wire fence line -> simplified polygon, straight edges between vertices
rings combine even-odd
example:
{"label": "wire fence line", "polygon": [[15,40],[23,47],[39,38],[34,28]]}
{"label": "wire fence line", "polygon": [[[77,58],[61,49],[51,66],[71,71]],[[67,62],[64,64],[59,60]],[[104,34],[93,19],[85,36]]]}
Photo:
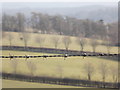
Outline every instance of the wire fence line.
{"label": "wire fence line", "polygon": [[23,51],[38,52],[48,53],[61,54],[59,55],[37,55],[39,56],[31,55],[25,55],[21,56],[15,55],[10,54],[6,56],[2,55],[4,56],[0,56],[0,58],[11,58],[9,59],[18,58],[27,58],[25,59],[32,58],[38,58],[43,57],[41,58],[56,57],[64,57],[64,59],[68,57],[83,56],[83,58],[86,57],[94,56],[95,58],[95,56],[98,57],[107,57],[105,56],[109,57],[107,56],[112,57],[117,57],[120,55],[118,54],[112,54],[100,53],[94,52],[96,53],[91,52],[87,52],[83,51],[84,52],[72,50],[67,50],[67,51],[63,49],[59,49],[47,48],[43,48],[29,47],[26,48],[21,46],[0,46],[2,50],[16,50]]}
{"label": "wire fence line", "polygon": [[4,56],[0,56],[0,58],[11,58],[9,59],[16,58],[37,58],[44,57],[42,58],[53,57],[65,57],[63,58],[72,57],[79,56],[83,56],[83,58],[86,57],[90,56],[88,57],[93,56],[98,56],[103,57],[104,56],[108,56],[112,57],[119,56],[119,54],[101,54],[103,53],[99,54],[88,54],[84,53],[82,54],[78,54],[72,55],[68,54],[58,55],[40,55],[36,56],[32,55],[18,56],[17,55],[13,56],[15,55]]}
{"label": "wire fence line", "polygon": [[[46,53],[59,54],[83,54],[81,53],[93,54],[93,52],[87,51],[71,50],[59,49],[52,48],[48,48],[40,47],[42,48],[38,47],[31,47],[17,46],[0,46],[0,50],[6,50],[19,51],[32,52],[40,52],[38,53],[42,52],[40,53]],[[95,52],[95,54],[99,54],[99,52]],[[102,54],[104,54],[103,52]]]}
{"label": "wire fence line", "polygon": [[3,79],[14,80],[22,81],[36,83],[42,83],[51,84],[64,85],[73,86],[82,87],[80,86],[84,87],[88,87],[101,88],[110,88],[108,89],[112,88],[111,89],[115,88],[113,89],[118,89],[120,87],[120,83],[103,82],[95,81],[82,80],[78,79],[66,78],[60,78],[52,77],[38,76],[33,76],[18,74],[6,73],[0,73],[1,74],[2,74],[2,77]]}

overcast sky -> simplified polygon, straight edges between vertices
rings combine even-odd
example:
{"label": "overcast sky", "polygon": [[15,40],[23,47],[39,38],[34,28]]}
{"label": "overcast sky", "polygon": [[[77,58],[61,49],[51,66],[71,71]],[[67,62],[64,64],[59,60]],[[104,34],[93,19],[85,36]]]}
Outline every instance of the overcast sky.
{"label": "overcast sky", "polygon": [[73,2],[118,2],[120,0],[0,0],[0,2],[23,2],[21,1],[26,2],[37,2],[35,1],[40,2],[48,2],[52,1],[57,2],[70,2],[68,1]]}
{"label": "overcast sky", "polygon": [[38,7],[44,7],[48,8],[46,7],[50,8],[51,6],[51,8],[56,7],[79,7],[89,5],[116,5],[117,7],[117,2],[18,2],[20,3],[16,2],[12,3],[14,2],[8,2],[6,3],[2,3],[2,7],[5,8],[18,8],[23,7],[21,8],[25,7],[29,7],[33,8]]}

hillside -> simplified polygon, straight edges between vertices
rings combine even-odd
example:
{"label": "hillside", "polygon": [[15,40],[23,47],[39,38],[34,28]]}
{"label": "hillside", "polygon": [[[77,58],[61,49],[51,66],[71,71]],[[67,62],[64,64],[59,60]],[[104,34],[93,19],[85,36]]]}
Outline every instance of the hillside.
{"label": "hillside", "polygon": [[[92,66],[89,68],[93,68],[93,72],[95,73],[92,73],[91,80],[96,81],[102,81],[102,76],[101,69],[102,69],[101,65],[104,64],[106,65],[106,74],[108,74],[106,78],[106,82],[113,82],[113,77],[112,79],[113,74],[111,74],[111,72],[112,68],[116,68],[114,72],[114,73],[118,73],[116,72],[118,64],[118,62],[117,61],[105,59],[97,57],[85,57],[84,60],[82,56],[77,56],[75,57],[69,57],[64,60],[64,58],[62,57],[53,57],[51,58],[49,57],[45,59],[41,57],[39,58],[32,58],[25,60],[27,59],[18,58],[20,59],[14,59],[10,60],[9,58],[3,59],[2,64],[2,72],[9,73],[14,73],[25,75],[38,76],[51,77],[68,78],[79,79],[83,80],[87,80],[87,74],[88,72],[85,67],[88,67],[90,65]],[[8,56],[10,52],[11,55],[45,55],[51,55],[48,53],[35,53],[31,52],[15,51],[3,50],[2,53],[3,55]],[[32,67],[34,67],[34,70],[31,70],[28,64],[29,62],[33,63]],[[32,71],[33,73],[30,72]],[[14,72],[15,71],[17,72]]]}
{"label": "hillside", "polygon": [[[31,12],[35,12],[47,14],[52,15],[58,15],[58,14],[60,15],[73,17],[81,19],[90,19],[96,21],[101,20],[99,19],[103,19],[106,22],[114,22],[118,21],[118,10],[117,3],[113,3],[108,2],[104,3],[71,3],[73,4],[69,3],[50,3],[52,4],[48,3],[38,3],[42,5],[38,5],[34,6],[35,3],[32,4],[32,5],[29,3],[25,4],[27,3],[21,4],[16,3],[14,4],[15,3],[9,4],[11,3],[4,4],[3,2],[3,12],[10,14],[14,14],[18,12],[22,12],[23,13],[28,17],[29,17]],[[50,4],[50,6],[48,5],[46,4]],[[32,6],[33,4],[33,8]],[[10,12],[12,13],[9,13]]]}
{"label": "hillside", "polygon": [[101,90],[105,88],[106,90],[115,88],[115,89],[119,88],[118,66],[119,62],[118,58],[119,54],[119,50],[118,33],[118,11],[120,10],[117,2],[97,2],[92,2],[33,2],[5,2],[1,3],[2,12],[0,12],[2,18],[0,18],[0,26],[2,26],[0,31],[1,35],[0,40],[0,56],[1,60],[0,65],[0,76],[2,75],[1,80],[3,89],[6,88],[92,88],[96,88]]}
{"label": "hillside", "polygon": [[[28,34],[27,32],[26,37],[28,37],[27,44],[28,46],[37,47],[42,47],[51,48],[55,48],[54,41],[53,43],[53,38],[58,38],[59,42],[58,47],[58,49],[65,49],[65,47],[63,41],[63,37],[64,37],[63,35],[59,35],[45,34],[29,33]],[[9,40],[11,37],[11,45],[14,46],[24,46],[24,41],[19,38],[22,38],[22,34],[21,33],[13,32],[6,32],[5,35],[6,33],[5,37],[1,40],[3,41],[1,45],[7,45],[9,46],[10,44],[10,40]],[[70,36],[67,37],[70,37],[71,41],[70,45],[69,46],[69,50],[75,50],[80,51],[81,49],[80,45],[77,43],[77,37]],[[87,38],[84,39],[86,39],[86,43],[84,49],[84,51],[88,51],[92,52],[93,51],[91,45],[91,40]],[[96,52],[102,52],[107,53],[107,47],[103,45],[99,45],[101,44],[97,45],[96,50]],[[111,47],[110,53],[118,53],[118,47],[112,46]],[[41,43],[37,41],[39,40],[37,39],[42,39],[40,38],[45,39],[42,43],[42,40]],[[103,41],[99,40],[98,40],[99,43]]]}
{"label": "hillside", "polygon": [[[14,59],[14,58],[10,60],[9,58],[4,59],[3,57],[2,62],[2,72],[7,73],[19,74],[33,76],[41,76],[50,77],[65,78],[69,78],[83,80],[88,80],[88,74],[87,76],[88,71],[86,70],[87,64],[89,68],[89,64],[91,69],[92,68],[91,80],[96,81],[102,81],[102,75],[103,77],[102,73],[101,75],[102,65],[105,65],[105,68],[106,72],[105,72],[107,75],[105,79],[106,82],[114,82],[113,75],[117,73],[118,63],[117,61],[103,58],[95,57],[85,57],[83,60],[83,57],[79,56],[75,56],[77,57],[69,57],[65,59],[63,57],[43,58],[42,57],[38,58],[34,58],[24,59],[20,58],[18,59]],[[61,35],[40,34],[38,34],[40,33],[25,33],[25,36],[29,37],[27,38],[28,42],[27,41],[27,46],[35,47],[54,48],[55,48],[53,42],[53,38],[59,38],[60,40],[58,47],[58,49],[65,49],[64,45],[62,41],[65,36]],[[30,87],[42,88],[43,87],[48,88],[52,87],[51,88],[57,87],[57,88],[61,87],[68,88],[69,86],[60,86],[52,84],[53,85],[46,84],[32,83],[16,81],[12,80],[3,80],[3,87],[8,88],[10,87],[14,88],[23,87],[28,87],[28,85],[32,85]],[[11,46],[24,46],[24,42],[22,38],[22,34],[21,33],[13,32],[7,32],[3,33],[6,34],[4,38],[2,39],[3,41],[2,45],[5,46],[9,46],[11,41]],[[16,55],[51,55],[48,53],[37,53],[24,51],[2,50],[2,54],[3,56]],[[80,50],[80,46],[76,43],[76,37],[69,36],[67,37],[71,38],[71,43],[69,49],[72,50]],[[92,52],[92,48],[90,44],[91,39],[85,38],[87,41],[87,43],[84,50]],[[106,53],[108,51],[104,48],[107,48],[103,45],[99,45],[96,49],[97,52],[102,52]],[[40,39],[41,37],[46,39],[45,40],[43,44],[42,42],[42,45],[36,41],[36,38]],[[110,53],[117,53],[118,47],[112,47]],[[30,69],[30,67],[28,63],[31,63],[34,70]],[[21,84],[19,85],[15,85],[14,83]],[[102,42],[104,41],[98,40],[98,42]],[[114,73],[110,73],[113,72],[114,69]],[[69,87],[73,88],[72,87],[72,86]]]}

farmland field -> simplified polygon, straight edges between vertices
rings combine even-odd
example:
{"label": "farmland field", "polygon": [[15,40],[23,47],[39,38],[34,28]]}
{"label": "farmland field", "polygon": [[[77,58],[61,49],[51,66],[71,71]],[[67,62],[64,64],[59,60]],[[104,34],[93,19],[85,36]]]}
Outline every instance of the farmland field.
{"label": "farmland field", "polygon": [[[113,75],[112,75],[110,70],[114,67],[117,67],[118,65],[118,64],[117,60],[111,60],[103,58],[97,57],[85,57],[83,60],[83,57],[79,56],[80,57],[76,56],[77,57],[69,57],[64,60],[64,58],[62,57],[44,58],[38,58],[22,59],[2,59],[2,72],[9,73],[15,73],[14,71],[15,69],[17,74],[30,75],[31,75],[31,72],[27,64],[27,62],[31,62],[34,63],[35,67],[36,67],[34,71],[33,72],[33,76],[42,76],[51,77],[68,78],[79,79],[83,80],[87,80],[88,79],[87,75],[87,71],[85,69],[87,63],[91,64],[94,69],[93,74],[92,72],[91,80],[98,81],[102,81],[102,76],[100,70],[101,67],[99,66],[103,63],[106,64],[107,68],[106,80],[104,81],[109,82],[114,82],[113,79]],[[31,88],[35,86],[35,88],[40,88],[44,87],[51,88],[61,87],[66,88],[64,87],[72,88],[72,85],[71,87],[66,86],[52,85],[32,83],[24,82],[24,84],[16,85],[16,86],[13,84],[22,83],[19,81],[7,80],[3,80],[3,87],[7,87],[6,88],[10,87],[17,88],[22,86],[23,88],[29,86],[31,86]],[[56,35],[40,34],[31,34],[28,42],[28,46],[39,47],[39,43],[35,42],[35,37],[39,37],[39,35],[46,38],[44,39],[46,39],[42,46],[43,47],[50,48],[54,48],[54,46],[51,39],[53,37],[58,37],[62,38],[63,36]],[[9,54],[14,55],[52,55],[54,54],[44,53],[37,53],[33,52],[17,51],[7,50],[3,50],[2,53],[3,56],[8,56]],[[24,46],[23,40],[22,42],[20,39],[20,34],[15,32],[10,32],[15,38],[12,39],[12,46]],[[80,48],[79,45],[76,44],[76,37],[71,37],[72,41],[72,43],[69,48],[71,49],[69,50],[78,50],[79,52]],[[96,52],[102,52],[107,53],[107,50],[105,46],[101,45],[100,45],[96,48]],[[88,42],[85,47],[85,51],[91,51],[92,53],[92,48],[90,45],[90,41],[91,40],[87,39]],[[2,46],[7,45],[9,46],[9,41],[7,36],[3,38]],[[118,53],[118,47],[112,47],[110,53]],[[64,45],[63,45],[62,41],[61,41],[58,47],[58,49],[64,49]],[[16,63],[16,70],[15,68],[14,63]],[[100,40],[99,42],[101,42]]]}
{"label": "farmland field", "polygon": [[85,87],[80,87],[68,86],[58,85],[48,84],[36,83],[24,82],[20,81],[8,80],[3,80],[2,83],[3,83],[2,87],[5,88],[83,88]]}
{"label": "farmland field", "polygon": [[[65,49],[64,46],[63,42],[62,41],[63,35],[57,35],[43,34],[30,33],[26,33],[29,35],[28,46],[36,47],[40,47],[40,45],[37,41],[36,43],[36,38],[43,37],[45,40],[44,44],[43,42],[41,47],[52,48],[54,48],[54,45],[52,41],[53,38],[58,37],[60,38],[60,43],[59,41],[58,49]],[[9,39],[8,35],[7,37],[8,33],[11,33],[12,37],[11,42],[13,46],[24,46],[24,42],[21,40],[19,39],[22,37],[20,33],[13,32],[6,32],[6,37],[5,37],[1,40],[3,41],[1,45],[9,45]],[[71,36],[71,39],[72,43],[70,45],[69,49],[72,50],[78,50],[78,51],[80,50],[80,46],[77,44],[76,37]],[[102,52],[107,53],[107,51],[106,46],[102,45],[99,45],[98,47],[97,45],[96,52]],[[87,39],[86,37],[87,43],[84,48],[85,51],[89,51],[92,52],[92,48],[90,44],[90,39]],[[110,53],[118,53],[118,47],[115,47],[113,45],[110,51]],[[99,42],[102,42],[100,39]]]}
{"label": "farmland field", "polygon": [[[30,71],[27,66],[26,62],[32,61],[31,62],[35,63],[35,64],[37,68],[34,72],[34,76],[39,76],[60,77],[64,78],[65,77],[70,78],[83,79],[87,79],[87,77],[86,73],[84,69],[85,64],[88,62],[92,64],[95,69],[94,74],[92,76],[92,80],[102,81],[101,76],[99,70],[99,68],[100,64],[104,62],[105,63],[107,64],[108,70],[115,66],[117,66],[117,61],[110,60],[94,57],[85,57],[83,60],[83,57],[70,57],[70,58],[68,57],[65,61],[64,58],[60,57],[52,57],[54,58],[49,58],[43,59],[43,58],[27,59],[29,60],[21,59],[16,59],[18,63],[17,66],[17,73],[29,75],[30,73]],[[2,63],[3,67],[3,72],[11,73],[13,72],[13,68],[12,63],[14,62],[14,58],[13,60],[7,59],[3,59]],[[9,53],[10,52],[14,55],[25,55],[25,52],[20,51],[3,51],[3,55],[8,55]],[[112,82],[112,77],[110,73],[108,73],[108,75],[106,79],[106,81]],[[32,55],[44,55],[41,53],[35,53],[27,52],[27,54]],[[62,72],[62,77],[61,75]],[[48,53],[47,55],[49,55]]]}
{"label": "farmland field", "polygon": [[17,2],[11,3],[7,3],[3,2],[2,5],[2,9],[3,13],[1,17],[0,44],[0,74],[3,86],[3,88],[87,88],[91,88],[104,89],[102,88],[108,89],[119,88],[119,70],[118,72],[119,66],[119,53],[120,55],[119,48],[120,44],[118,38],[118,20],[116,19],[117,15],[117,8],[118,2],[111,3],[107,2],[105,3],[101,2],[97,3],[81,2],[80,3],[76,2],[72,3],[67,2],[55,3],[57,2],[48,3],[50,2],[44,3],[40,3],[36,2],[32,3],[27,2],[23,3],[22,2],[16,3]]}

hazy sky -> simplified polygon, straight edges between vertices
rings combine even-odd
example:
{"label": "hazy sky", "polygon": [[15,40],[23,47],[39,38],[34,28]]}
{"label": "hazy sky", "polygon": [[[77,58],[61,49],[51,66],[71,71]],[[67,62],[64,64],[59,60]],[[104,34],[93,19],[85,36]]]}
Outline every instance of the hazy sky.
{"label": "hazy sky", "polygon": [[48,2],[52,1],[57,2],[69,2],[67,1],[74,2],[118,2],[120,0],[0,0],[0,2],[11,2],[9,1],[14,2],[23,2],[21,1],[26,2]]}
{"label": "hazy sky", "polygon": [[88,5],[117,5],[117,2],[76,2],[78,3],[74,2],[21,2],[17,3],[19,2],[13,2],[15,3],[11,2],[10,3],[8,2],[6,3],[2,3],[2,7],[9,8],[13,8],[28,7],[34,8],[37,7],[47,7],[45,8],[49,7],[48,8],[52,7],[50,8],[55,7],[78,7]]}

